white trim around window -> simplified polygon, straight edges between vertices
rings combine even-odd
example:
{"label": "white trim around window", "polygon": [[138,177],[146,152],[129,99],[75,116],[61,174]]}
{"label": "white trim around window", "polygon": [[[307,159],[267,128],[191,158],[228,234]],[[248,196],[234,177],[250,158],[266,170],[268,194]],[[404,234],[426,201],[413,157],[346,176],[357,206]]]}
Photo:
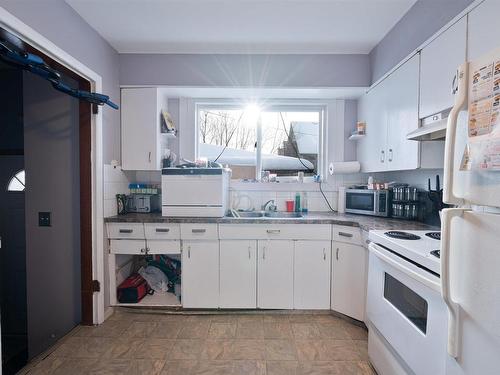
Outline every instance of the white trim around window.
{"label": "white trim around window", "polygon": [[[192,113],[185,113],[185,118],[189,118],[192,122],[194,130],[189,138],[192,150],[191,154],[193,159],[198,158],[199,154],[198,147],[199,143],[198,110],[206,108],[229,109],[238,109],[247,107],[249,105],[257,105],[262,111],[303,112],[319,112],[319,137],[318,158],[317,173],[326,177],[328,161],[328,111],[332,109],[332,105],[335,101],[316,100],[272,99],[261,100],[257,99],[240,100],[220,99],[190,99],[184,106],[184,111],[189,111]],[[183,148],[181,145],[181,155],[187,159],[185,152],[188,146],[184,137]],[[261,144],[258,144],[257,151],[257,156],[261,151]],[[256,176],[259,175],[257,171],[259,163],[257,159]]]}

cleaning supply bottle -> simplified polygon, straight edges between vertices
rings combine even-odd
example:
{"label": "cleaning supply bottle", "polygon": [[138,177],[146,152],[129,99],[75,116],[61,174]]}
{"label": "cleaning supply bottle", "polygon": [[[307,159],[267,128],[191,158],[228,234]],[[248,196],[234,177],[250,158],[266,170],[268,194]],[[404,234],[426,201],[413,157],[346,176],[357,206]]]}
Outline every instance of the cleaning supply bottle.
{"label": "cleaning supply bottle", "polygon": [[301,199],[300,194],[298,191],[295,196],[295,212],[301,212]]}
{"label": "cleaning supply bottle", "polygon": [[308,203],[307,196],[307,192],[303,192],[302,195],[302,213],[303,213],[307,214],[308,210]]}

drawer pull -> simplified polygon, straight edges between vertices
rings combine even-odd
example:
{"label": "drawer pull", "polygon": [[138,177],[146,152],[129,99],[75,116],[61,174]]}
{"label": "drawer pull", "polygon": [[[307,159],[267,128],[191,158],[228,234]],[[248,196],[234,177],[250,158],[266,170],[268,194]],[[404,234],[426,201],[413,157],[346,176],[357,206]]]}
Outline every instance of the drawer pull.
{"label": "drawer pull", "polygon": [[191,246],[188,246],[188,257],[190,260],[191,254]]}
{"label": "drawer pull", "polygon": [[205,233],[206,231],[206,229],[192,229],[192,233]]}
{"label": "drawer pull", "polygon": [[156,228],[156,233],[167,233],[171,230],[168,228]]}
{"label": "drawer pull", "polygon": [[280,230],[279,229],[271,230],[273,229],[269,229],[268,228],[267,233],[272,234],[279,234],[280,232]]}
{"label": "drawer pull", "polygon": [[341,236],[351,238],[353,237],[353,234],[344,232],[338,232],[339,236]]}
{"label": "drawer pull", "polygon": [[119,233],[129,234],[134,232],[133,231],[132,229],[131,229],[119,229]]}
{"label": "drawer pull", "polygon": [[337,248],[336,251],[336,259],[338,262],[339,258],[339,248]]}
{"label": "drawer pull", "polygon": [[327,249],[323,248],[323,259],[326,260],[326,250]]}

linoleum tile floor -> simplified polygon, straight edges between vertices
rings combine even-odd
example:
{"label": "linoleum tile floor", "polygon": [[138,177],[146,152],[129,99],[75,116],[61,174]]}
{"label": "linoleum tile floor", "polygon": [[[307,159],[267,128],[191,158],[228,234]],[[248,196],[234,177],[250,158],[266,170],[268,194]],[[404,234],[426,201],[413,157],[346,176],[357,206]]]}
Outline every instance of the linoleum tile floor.
{"label": "linoleum tile floor", "polygon": [[98,374],[219,375],[346,375],[355,374],[366,375],[375,373],[368,361],[367,350],[367,329],[330,314],[278,314],[274,313],[219,315],[174,315],[130,312],[122,309],[117,311],[102,325],[95,327],[78,327],[72,332],[49,354],[23,372],[29,374],[60,374],[65,375]]}

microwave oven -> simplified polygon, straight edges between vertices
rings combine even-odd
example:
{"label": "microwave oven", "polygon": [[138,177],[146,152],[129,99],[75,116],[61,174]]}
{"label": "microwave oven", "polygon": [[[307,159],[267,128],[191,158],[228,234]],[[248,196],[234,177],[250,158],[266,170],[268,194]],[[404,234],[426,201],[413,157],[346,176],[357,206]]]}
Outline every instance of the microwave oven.
{"label": "microwave oven", "polygon": [[360,214],[384,217],[389,217],[389,191],[387,190],[354,189],[346,189],[345,194],[345,212],[348,213]]}

